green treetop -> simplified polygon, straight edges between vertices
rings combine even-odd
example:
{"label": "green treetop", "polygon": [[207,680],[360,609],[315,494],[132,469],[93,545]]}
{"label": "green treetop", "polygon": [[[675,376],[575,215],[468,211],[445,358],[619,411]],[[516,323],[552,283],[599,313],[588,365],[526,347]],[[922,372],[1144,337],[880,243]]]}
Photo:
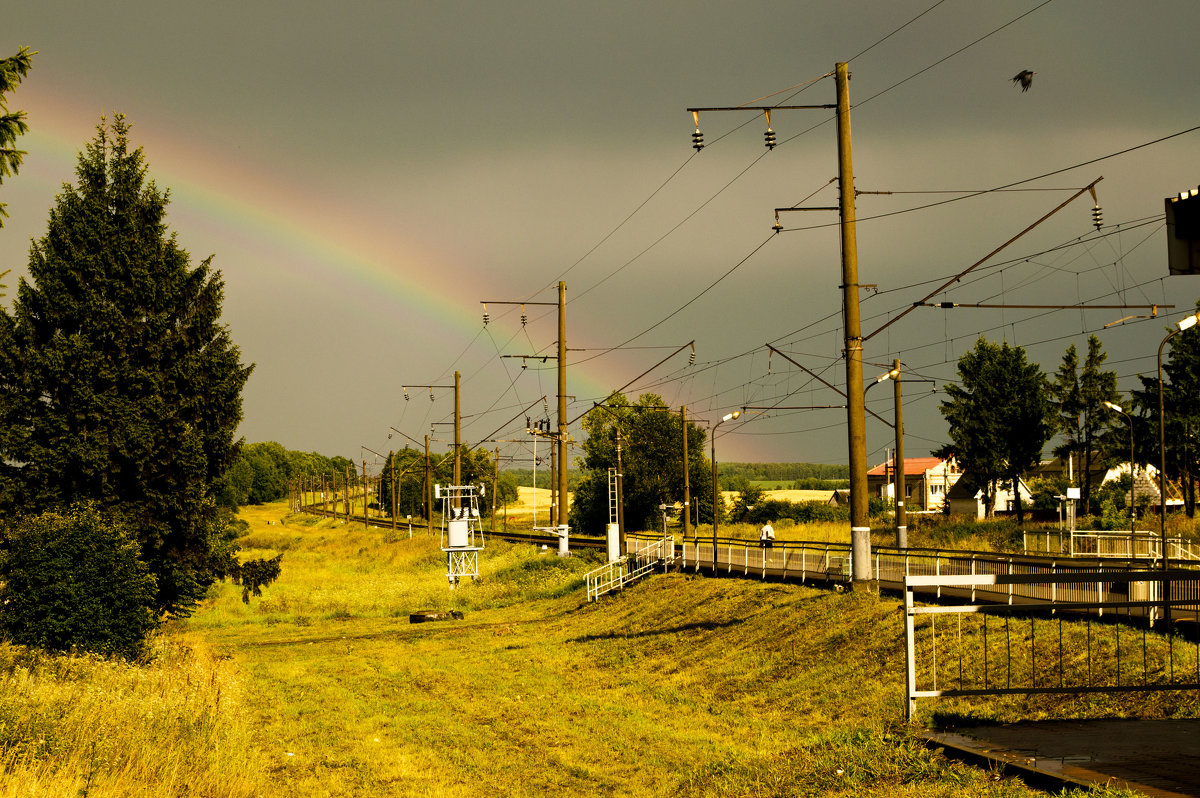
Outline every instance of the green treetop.
{"label": "green treetop", "polygon": [[960,358],[958,368],[960,383],[945,386],[950,399],[941,403],[940,410],[948,422],[953,448],[965,470],[975,478],[986,495],[988,512],[992,513],[995,484],[1003,479],[1013,483],[1018,523],[1024,522],[1017,480],[1039,462],[1043,446],[1052,433],[1052,418],[1045,377],[1038,364],[1027,362],[1024,348],[992,343],[981,337],[973,349]]}

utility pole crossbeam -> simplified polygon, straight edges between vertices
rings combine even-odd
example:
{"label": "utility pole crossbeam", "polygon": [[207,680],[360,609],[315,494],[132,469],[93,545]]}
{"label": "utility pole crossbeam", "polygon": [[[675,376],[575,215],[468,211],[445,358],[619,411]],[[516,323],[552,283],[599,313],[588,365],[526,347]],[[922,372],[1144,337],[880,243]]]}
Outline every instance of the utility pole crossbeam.
{"label": "utility pole crossbeam", "polygon": [[[461,429],[460,390],[461,374],[458,370],[454,372],[454,385],[407,385],[401,387],[406,399],[408,398],[407,387],[424,388],[430,390],[430,398],[433,399],[433,389],[454,389],[454,416],[453,420],[454,434],[453,480],[456,485],[461,481]],[[426,450],[428,450],[428,436],[426,436]],[[432,508],[428,514],[432,517]]]}
{"label": "utility pole crossbeam", "polygon": [[1104,178],[1101,176],[1087,186],[1079,190],[1066,200],[977,261],[942,284],[924,297],[890,319],[868,335],[862,340],[868,340],[897,322],[918,307],[926,306],[929,300],[960,280],[968,274],[1064,208],[1085,192],[1094,191],[1094,186]]}
{"label": "utility pole crossbeam", "polygon": [[[566,382],[566,322],[565,318],[566,288],[564,281],[558,281],[558,302],[483,301],[485,326],[489,320],[487,304],[517,305],[556,305],[558,310],[558,334],[557,349],[558,389],[557,405],[558,423],[555,458],[558,462],[556,489],[559,504],[556,522],[556,532],[559,537],[559,556],[569,556],[568,497],[567,427],[566,408],[567,397]],[[533,356],[546,360],[551,356]],[[526,322],[522,311],[522,325]]]}

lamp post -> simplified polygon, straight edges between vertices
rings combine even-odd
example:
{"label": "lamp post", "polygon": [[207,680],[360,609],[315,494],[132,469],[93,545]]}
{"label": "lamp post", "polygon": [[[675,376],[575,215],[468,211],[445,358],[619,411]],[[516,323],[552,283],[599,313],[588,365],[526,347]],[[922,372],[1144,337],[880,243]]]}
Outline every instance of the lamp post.
{"label": "lamp post", "polygon": [[1134,470],[1134,438],[1132,417],[1119,405],[1110,401],[1105,401],[1101,403],[1107,408],[1126,417],[1130,432],[1130,473],[1131,479],[1130,502],[1130,558],[1136,557],[1135,543],[1136,485]]}
{"label": "lamp post", "polygon": [[1200,318],[1200,314],[1193,314],[1176,322],[1176,328],[1168,333],[1161,342],[1157,352],[1157,366],[1160,450],[1160,531],[1161,559],[1163,574],[1163,613],[1168,633],[1170,629],[1170,584],[1166,577],[1169,559],[1165,523],[1166,501],[1166,476],[1164,402],[1162,371],[1162,352],[1167,342],[1176,335],[1196,325]]}
{"label": "lamp post", "polygon": [[892,370],[880,375],[863,391],[864,399],[870,388],[889,379],[894,380],[895,446],[895,463],[894,467],[895,483],[894,490],[896,537],[896,548],[907,548],[907,526],[905,502],[906,494],[903,441],[902,399],[901,392],[901,361],[895,358]]}
{"label": "lamp post", "polygon": [[719,493],[718,484],[718,469],[715,451],[716,431],[723,422],[739,418],[740,411],[734,411],[722,417],[714,426],[711,436],[712,485],[713,489],[713,559],[714,577],[717,573],[717,544],[720,510],[723,503]]}

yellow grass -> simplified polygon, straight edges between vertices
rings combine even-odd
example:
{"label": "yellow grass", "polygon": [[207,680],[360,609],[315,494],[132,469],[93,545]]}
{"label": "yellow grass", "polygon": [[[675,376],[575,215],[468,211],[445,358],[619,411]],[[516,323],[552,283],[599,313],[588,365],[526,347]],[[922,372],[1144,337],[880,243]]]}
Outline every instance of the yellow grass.
{"label": "yellow grass", "polygon": [[238,670],[227,658],[214,655],[206,643],[195,636],[179,633],[157,640],[149,663],[134,664],[88,656],[51,656],[0,643],[0,795],[9,798],[40,796],[121,796],[129,798],[153,798],[193,796],[242,798],[261,794],[263,768],[255,747],[254,730],[245,706]]}
{"label": "yellow grass", "polygon": [[[894,730],[901,711],[902,634],[895,602],[862,592],[840,595],[807,587],[673,574],[658,577],[598,604],[584,603],[578,582],[595,561],[491,541],[480,557],[481,581],[449,591],[439,537],[289,515],[281,504],[246,509],[245,557],[284,555],[282,576],[248,605],[235,585],[218,585],[193,618],[169,624],[155,644],[155,659],[138,665],[81,657],[46,657],[0,646],[0,797],[156,796],[340,796],[611,795],[694,796],[787,794],[1028,797],[1034,794],[1015,783],[995,784],[983,772],[948,763]],[[832,524],[778,529],[782,539],[848,538],[848,529]],[[454,608],[466,612],[462,621],[409,625],[412,610]],[[757,528],[737,524],[720,532],[757,536]]]}

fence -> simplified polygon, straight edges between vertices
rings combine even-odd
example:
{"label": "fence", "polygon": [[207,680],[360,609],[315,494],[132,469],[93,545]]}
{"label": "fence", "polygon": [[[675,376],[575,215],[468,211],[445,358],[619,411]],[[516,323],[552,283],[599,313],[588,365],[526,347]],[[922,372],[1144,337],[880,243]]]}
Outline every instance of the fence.
{"label": "fence", "polygon": [[[1092,557],[1157,560],[1161,556],[1162,540],[1158,534],[1144,531],[1129,532],[1107,531],[1060,531],[1024,532],[1024,547],[1026,552]],[[1175,561],[1200,561],[1200,546],[1180,538],[1171,538],[1166,541],[1169,559]]]}
{"label": "fence", "polygon": [[585,577],[588,601],[592,601],[612,591],[622,589],[627,585],[649,574],[660,564],[665,568],[675,561],[675,543],[673,537],[667,536],[659,539],[648,540],[635,538],[629,540],[630,550],[627,555],[590,572]]}
{"label": "fence", "polygon": [[[841,582],[850,581],[850,544],[810,542],[777,543],[771,547],[762,547],[759,543],[740,539],[718,539],[715,544],[718,560],[714,569],[730,574],[751,575],[778,578],[796,578],[803,582],[812,579]],[[714,544],[712,540],[684,540],[682,564],[698,571],[703,567],[714,568]]]}
{"label": "fence", "polygon": [[[1086,571],[1104,575],[1147,574],[1153,567],[1150,561],[1123,561],[1058,556],[1016,555],[944,549],[900,549],[876,545],[871,554],[872,577],[881,587],[903,592],[910,576],[1004,576],[1046,576],[1049,581],[946,582],[918,589],[936,600],[945,596],[972,602],[982,601],[1008,605],[1054,602],[1162,601],[1152,574],[1091,592],[1056,578]],[[763,548],[756,542],[743,539],[717,539],[715,565],[713,540],[683,540],[681,563],[684,568],[760,578],[793,579],[803,582],[848,583],[851,578],[851,546],[843,543],[803,542],[776,542],[772,548]],[[1151,606],[1132,610],[1154,622],[1162,614]],[[629,542],[657,540],[646,536],[629,535]],[[1104,616],[1105,608],[1100,605],[1094,612]],[[1187,571],[1199,577],[1200,571]]]}
{"label": "fence", "polygon": [[[1182,616],[1200,624],[1200,572],[1193,570],[1119,572],[1111,569],[1106,572],[1075,570],[1046,574],[1016,573],[1001,574],[907,575],[904,581],[907,703],[905,716],[911,719],[917,699],[950,696],[1200,689],[1200,636],[1188,641],[1175,635],[1148,635],[1149,623],[1106,624],[1093,633],[1092,613],[1150,617],[1165,606],[1176,620]],[[942,590],[970,591],[972,603],[946,606],[915,606],[917,589],[940,594]],[[1018,603],[974,603],[976,593],[1049,596],[1044,600]],[[1064,616],[1084,612],[1083,632],[1076,623],[1064,631]],[[949,617],[953,620],[938,631],[938,617]],[[916,619],[927,616],[929,622],[919,627]],[[1000,616],[989,631],[988,618]]]}

